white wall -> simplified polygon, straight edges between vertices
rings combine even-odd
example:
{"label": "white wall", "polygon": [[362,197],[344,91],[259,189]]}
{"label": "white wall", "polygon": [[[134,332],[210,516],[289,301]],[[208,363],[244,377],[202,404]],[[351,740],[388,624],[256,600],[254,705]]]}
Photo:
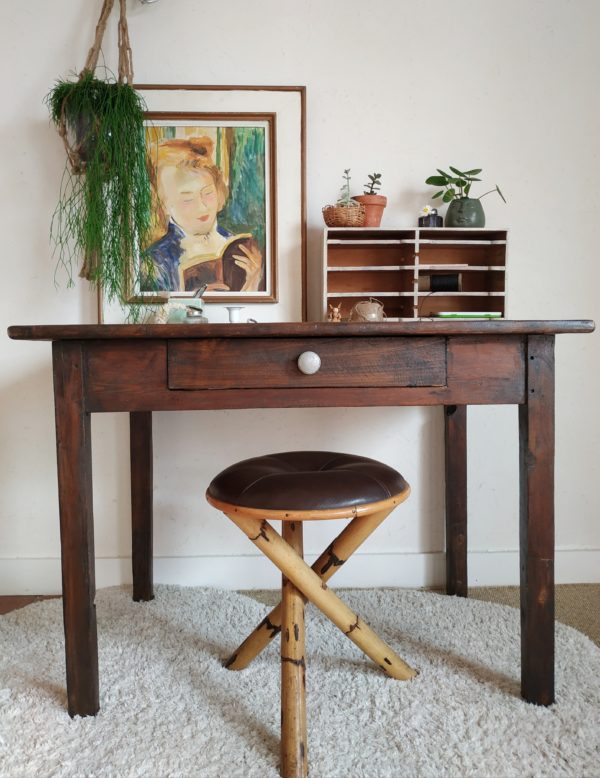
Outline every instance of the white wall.
{"label": "white wall", "polygon": [[[487,226],[510,227],[509,315],[514,318],[599,318],[600,119],[596,53],[600,6],[595,0],[504,0],[431,0],[425,5],[404,0],[301,2],[164,0],[150,7],[128,0],[136,79],[144,83],[306,84],[308,92],[308,166],[309,278],[319,277],[320,207],[336,197],[343,168],[351,167],[357,185],[373,170],[382,171],[389,202],[383,226],[412,226],[431,189],[422,183],[439,165],[482,166],[487,183],[501,185],[510,203],[486,197]],[[442,418],[440,409],[318,409],[155,414],[155,568],[158,581],[244,587],[277,585],[278,578],[235,528],[205,504],[202,491],[215,472],[235,459],[291,446],[339,449],[378,457],[402,470],[413,486],[413,496],[335,579],[341,584],[433,585],[443,581],[443,497]],[[42,102],[55,77],[81,67],[92,37],[101,0],[33,0],[0,4],[0,61],[5,78],[0,139],[3,287],[0,332],[10,324],[95,322],[95,299],[83,281],[67,290],[62,274],[55,290],[47,235],[64,163],[63,150]],[[0,336],[0,593],[58,591],[60,587],[55,455],[49,344],[14,342]],[[557,345],[557,581],[600,581],[599,462],[600,423],[597,399],[600,365],[598,335],[559,337]],[[473,408],[469,418],[471,583],[517,583],[517,424],[515,408]],[[129,580],[127,416],[107,415],[93,418],[97,573],[99,587]],[[334,529],[310,527],[308,551],[319,552]],[[110,24],[105,52],[108,64],[115,65],[115,26]]]}

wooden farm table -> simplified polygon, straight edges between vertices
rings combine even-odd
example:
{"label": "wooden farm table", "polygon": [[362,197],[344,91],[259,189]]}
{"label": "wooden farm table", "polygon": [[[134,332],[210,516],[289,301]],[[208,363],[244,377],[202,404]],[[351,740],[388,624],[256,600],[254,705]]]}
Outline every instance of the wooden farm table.
{"label": "wooden farm table", "polygon": [[[52,341],[56,424],[68,710],[71,715],[95,715],[99,709],[99,692],[95,596],[90,415],[96,412],[125,411],[130,412],[133,596],[136,601],[152,599],[152,411],[258,408],[444,405],[445,409],[447,592],[467,596],[467,485],[466,406],[470,404],[517,404],[519,408],[521,623],[521,690],[524,700],[543,705],[550,705],[554,699],[554,347],[555,334],[592,332],[594,325],[591,321],[500,321],[430,321],[370,324],[341,323],[14,326],[8,329],[12,339]],[[307,350],[320,354],[321,368],[312,375],[304,375],[297,366],[298,356]]]}

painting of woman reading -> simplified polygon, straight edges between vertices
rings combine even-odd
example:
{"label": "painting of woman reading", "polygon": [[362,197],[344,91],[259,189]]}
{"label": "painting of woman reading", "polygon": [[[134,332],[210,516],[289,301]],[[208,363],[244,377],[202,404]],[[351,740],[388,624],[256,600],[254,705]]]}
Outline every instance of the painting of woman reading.
{"label": "painting of woman reading", "polygon": [[275,219],[268,206],[274,199],[268,185],[267,166],[274,164],[266,140],[268,126],[208,126],[174,121],[165,125],[154,122],[146,128],[148,159],[153,189],[153,210],[154,232],[148,245],[142,247],[143,266],[149,269],[141,275],[140,292],[170,292],[172,296],[189,296],[206,284],[207,300],[249,299],[270,301],[274,299],[272,263],[273,246],[270,226]]}

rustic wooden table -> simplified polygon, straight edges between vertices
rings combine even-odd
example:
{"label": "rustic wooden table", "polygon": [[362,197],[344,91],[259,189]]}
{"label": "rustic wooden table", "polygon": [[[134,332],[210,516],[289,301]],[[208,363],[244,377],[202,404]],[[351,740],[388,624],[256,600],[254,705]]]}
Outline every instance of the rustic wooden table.
{"label": "rustic wooden table", "polygon": [[[447,592],[467,596],[467,481],[466,406],[470,404],[515,404],[519,405],[521,610],[521,689],[524,700],[547,706],[554,701],[554,343],[556,334],[592,332],[595,324],[589,321],[443,321],[366,324],[343,323],[10,326],[11,339],[52,341],[56,422],[68,708],[70,715],[94,715],[99,709],[99,691],[95,596],[90,413],[122,410],[130,413],[131,450],[133,599],[152,600],[152,411],[276,407],[445,405]],[[309,376],[298,369],[298,355],[308,351],[320,354],[321,368]]]}

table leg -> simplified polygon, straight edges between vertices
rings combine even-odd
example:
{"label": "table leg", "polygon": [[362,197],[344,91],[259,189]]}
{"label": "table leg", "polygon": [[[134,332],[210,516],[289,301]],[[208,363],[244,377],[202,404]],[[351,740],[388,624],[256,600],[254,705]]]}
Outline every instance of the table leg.
{"label": "table leg", "polygon": [[554,699],[554,336],[529,336],[526,351],[527,369],[526,402],[519,406],[520,457],[520,565],[521,587],[521,694],[526,701],[542,705],[550,705]]}
{"label": "table leg", "polygon": [[68,711],[71,716],[95,715],[99,709],[98,658],[96,616],[91,455],[91,433],[90,414],[85,409],[85,384],[82,346],[76,341],[58,341],[53,343],[53,362],[61,548],[63,605],[65,640]]}
{"label": "table leg", "polygon": [[148,601],[154,599],[153,588],[153,457],[152,434],[152,412],[131,412],[130,417],[131,502],[132,528],[132,555],[133,601]]}
{"label": "table leg", "polygon": [[445,468],[446,538],[446,592],[450,595],[468,597],[467,559],[467,406],[445,406]]}

